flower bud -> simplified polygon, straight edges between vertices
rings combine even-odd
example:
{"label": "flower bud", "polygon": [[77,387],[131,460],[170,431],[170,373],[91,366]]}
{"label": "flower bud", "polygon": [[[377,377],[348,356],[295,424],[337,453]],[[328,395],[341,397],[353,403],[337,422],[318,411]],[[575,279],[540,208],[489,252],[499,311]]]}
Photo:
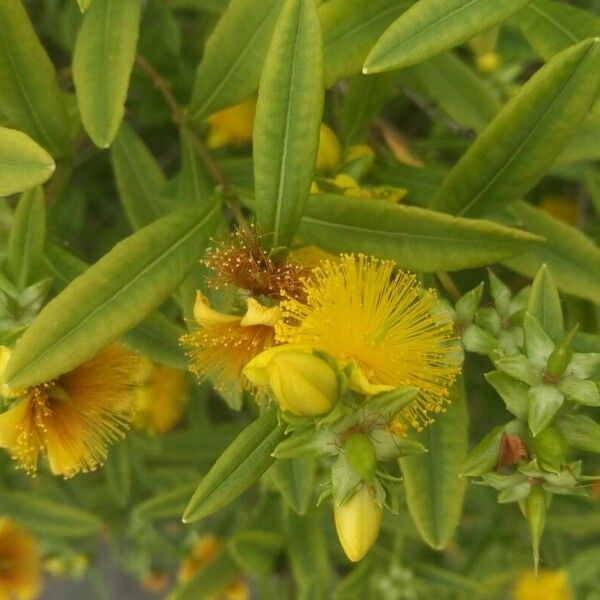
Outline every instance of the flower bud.
{"label": "flower bud", "polygon": [[573,355],[573,351],[571,347],[571,343],[578,328],[578,324],[569,333],[564,340],[557,344],[547,360],[546,375],[556,378],[562,376],[572,359]]}
{"label": "flower bud", "polygon": [[330,411],[338,400],[339,388],[337,374],[326,361],[316,356],[308,349],[283,345],[271,348],[259,355],[248,364],[244,372],[250,381],[258,385],[268,385],[281,408],[296,415],[308,417],[322,415]]}
{"label": "flower bud", "polygon": [[566,461],[566,453],[568,449],[568,444],[557,428],[552,425],[550,425],[533,438],[533,446],[540,459],[549,466],[559,470]]}
{"label": "flower bud", "polygon": [[377,466],[377,459],[374,446],[368,436],[362,433],[356,433],[349,436],[345,444],[344,449],[347,459],[354,471],[366,481],[371,482],[374,478]]}
{"label": "flower bud", "polygon": [[362,559],[374,544],[377,539],[382,521],[383,509],[376,501],[372,495],[367,485],[362,485],[356,493],[341,506],[334,505],[334,513],[337,535],[346,555],[353,563]]}
{"label": "flower bud", "polygon": [[501,65],[501,60],[499,56],[496,52],[488,52],[476,57],[476,64],[479,71],[483,73],[491,73],[497,70]]}
{"label": "flower bud", "polygon": [[539,561],[539,546],[541,537],[545,526],[546,508],[546,500],[544,491],[539,485],[533,485],[525,501],[525,513],[529,527],[532,546],[535,572],[537,572]]}
{"label": "flower bud", "polygon": [[339,166],[341,158],[341,146],[335,133],[326,124],[321,124],[320,133],[318,154],[316,164],[316,170],[324,172],[331,172]]}

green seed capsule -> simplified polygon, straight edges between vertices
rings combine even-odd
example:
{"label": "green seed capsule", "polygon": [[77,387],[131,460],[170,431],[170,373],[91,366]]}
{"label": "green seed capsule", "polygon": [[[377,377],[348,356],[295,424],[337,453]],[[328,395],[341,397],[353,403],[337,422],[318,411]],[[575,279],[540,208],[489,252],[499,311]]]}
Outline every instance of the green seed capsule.
{"label": "green seed capsule", "polygon": [[540,459],[549,465],[554,468],[560,469],[562,465],[566,462],[566,454],[568,450],[568,444],[556,427],[550,425],[533,438],[533,446]]}
{"label": "green seed capsule", "polygon": [[358,433],[350,435],[345,443],[344,450],[348,461],[357,474],[361,476],[366,482],[371,482],[375,475],[377,465],[377,461],[375,449],[370,439],[364,433]]}

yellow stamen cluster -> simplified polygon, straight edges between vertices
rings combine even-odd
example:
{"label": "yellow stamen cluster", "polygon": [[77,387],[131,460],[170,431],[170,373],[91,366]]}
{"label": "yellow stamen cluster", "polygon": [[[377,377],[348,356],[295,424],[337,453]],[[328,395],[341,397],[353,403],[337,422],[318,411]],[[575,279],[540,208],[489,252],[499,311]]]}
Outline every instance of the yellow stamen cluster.
{"label": "yellow stamen cluster", "polygon": [[281,303],[285,316],[276,324],[276,338],[278,342],[304,345],[327,352],[342,365],[350,365],[359,373],[354,379],[366,394],[402,386],[416,386],[421,391],[414,401],[406,407],[393,424],[393,429],[402,434],[408,426],[419,430],[432,422],[431,414],[443,412],[448,401],[448,389],[461,369],[454,359],[456,348],[452,338],[452,323],[436,315],[437,299],[434,291],[421,289],[414,274],[397,271],[394,263],[364,256],[342,255],[339,261],[324,261],[304,282],[306,302],[290,298]]}
{"label": "yellow stamen cluster", "polygon": [[122,346],[112,345],[102,351],[92,359],[70,372],[60,376],[56,381],[41,384],[28,390],[15,406],[0,416],[0,445],[9,449],[20,467],[31,475],[36,475],[39,456],[46,455],[51,469],[54,474],[70,477],[77,473],[95,470],[105,459],[108,445],[123,436],[133,416],[135,397],[135,388],[138,383],[140,362],[138,358]]}
{"label": "yellow stamen cluster", "polygon": [[203,263],[215,273],[210,283],[215,287],[231,285],[245,291],[252,296],[263,296],[276,300],[281,299],[284,295],[299,298],[303,288],[300,283],[301,278],[309,273],[308,269],[299,262],[291,260],[275,260],[262,248],[260,235],[251,227],[238,229],[225,240],[207,251]]}

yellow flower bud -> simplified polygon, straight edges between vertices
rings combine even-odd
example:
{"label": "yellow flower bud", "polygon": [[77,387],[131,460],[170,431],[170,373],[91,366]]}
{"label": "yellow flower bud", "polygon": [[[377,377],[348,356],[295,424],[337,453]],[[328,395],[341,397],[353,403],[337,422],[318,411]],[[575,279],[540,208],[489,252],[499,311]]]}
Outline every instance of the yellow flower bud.
{"label": "yellow flower bud", "polygon": [[476,64],[479,71],[483,73],[491,73],[497,70],[501,65],[501,60],[498,54],[494,52],[487,52],[476,57]]}
{"label": "yellow flower bud", "polygon": [[332,171],[339,166],[341,159],[341,146],[335,133],[326,124],[321,124],[319,146],[316,167],[317,171],[328,172]]}
{"label": "yellow flower bud", "polygon": [[362,559],[374,544],[379,534],[384,509],[376,502],[367,485],[362,485],[360,489],[346,502],[341,506],[334,505],[334,513],[337,535],[346,555],[353,563]]}
{"label": "yellow flower bud", "polygon": [[256,385],[268,385],[281,408],[299,416],[317,416],[329,412],[337,401],[339,393],[339,387],[336,374],[328,363],[316,356],[308,348],[289,345],[283,345],[268,349],[250,362],[244,371],[249,380]]}

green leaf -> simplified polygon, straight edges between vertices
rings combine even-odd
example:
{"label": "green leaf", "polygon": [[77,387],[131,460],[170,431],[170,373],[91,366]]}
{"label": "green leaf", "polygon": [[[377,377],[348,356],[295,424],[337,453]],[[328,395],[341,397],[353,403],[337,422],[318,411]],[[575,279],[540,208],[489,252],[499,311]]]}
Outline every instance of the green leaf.
{"label": "green leaf", "polygon": [[102,471],[106,481],[108,490],[118,505],[122,507],[126,506],[129,499],[131,487],[131,470],[128,453],[131,451],[126,440],[122,440],[111,448],[108,454],[106,462],[103,466]]}
{"label": "green leaf", "polygon": [[96,516],[83,510],[67,505],[63,502],[59,503],[29,492],[17,491],[0,488],[0,514],[22,523],[35,535],[65,538],[72,538],[92,536],[97,536],[104,524]]}
{"label": "green leaf", "polygon": [[255,205],[258,224],[263,233],[267,235],[273,247],[290,245],[298,226],[311,186],[318,148],[320,126],[323,107],[322,78],[322,44],[319,17],[314,0],[287,0],[278,20],[261,79],[254,130]]}
{"label": "green leaf", "polygon": [[77,0],[81,12],[85,12],[89,7],[91,3],[94,0]]}
{"label": "green leaf", "polygon": [[52,175],[55,169],[55,164],[51,156],[35,142],[24,133],[11,129],[0,127],[0,195],[6,196],[29,189],[48,180]]}
{"label": "green leaf", "polygon": [[181,129],[181,170],[178,176],[177,184],[176,199],[181,206],[185,205],[192,206],[201,206],[206,205],[211,202],[214,195],[214,185],[211,181],[203,165],[200,161],[197,154],[192,134],[185,129]]}
{"label": "green leaf", "polygon": [[458,477],[467,454],[468,437],[467,433],[468,421],[463,383],[459,381],[451,390],[452,403],[445,414],[437,415],[434,423],[426,428],[416,439],[428,447],[429,453],[410,456],[399,459],[403,474],[409,511],[424,541],[433,548],[442,549],[449,543],[459,522],[467,480]]}
{"label": "green leaf", "polygon": [[292,458],[290,459],[281,459],[277,460],[271,469],[271,473],[274,483],[286,502],[297,514],[304,515],[308,510],[312,502],[316,481],[316,472],[317,462],[312,458]]}
{"label": "green leaf", "polygon": [[242,569],[251,573],[266,576],[273,568],[276,559],[281,550],[282,544],[282,538],[279,534],[267,531],[255,530],[244,530],[236,533],[232,538],[229,544],[230,552],[233,558]]}
{"label": "green leaf", "polygon": [[159,165],[143,142],[127,124],[123,124],[110,150],[110,158],[120,199],[127,217],[133,228],[137,230],[151,223],[167,213],[166,206],[160,201],[160,193],[166,185],[166,179]]}
{"label": "green leaf", "polygon": [[137,518],[146,521],[173,519],[180,516],[196,486],[195,482],[186,484],[156,495],[138,504],[133,510],[132,514]]}
{"label": "green leaf", "polygon": [[412,5],[413,1],[391,0],[329,0],[320,7],[320,13],[323,30],[324,65],[324,76],[325,86],[329,87],[339,79],[361,72],[363,63],[368,53],[378,38],[392,22]]}
{"label": "green leaf", "polygon": [[432,204],[432,208],[460,216],[481,216],[499,209],[505,204],[515,200],[528,191],[549,168],[556,157],[575,133],[590,107],[598,91],[600,62],[600,45],[594,40],[589,40],[560,53],[535,74],[505,106],[448,174]]}
{"label": "green leaf", "polygon": [[104,347],[124,334],[154,311],[181,281],[200,255],[212,232],[221,208],[216,204],[207,214],[199,215],[189,212],[183,212],[165,217],[123,240],[47,305],[19,341],[6,371],[6,381],[10,386],[24,387],[48,381],[89,359]]}
{"label": "green leaf", "polygon": [[529,402],[528,421],[529,427],[533,435],[537,435],[552,422],[557,412],[564,403],[564,395],[553,385],[542,383],[531,388],[529,392]]}
{"label": "green leaf", "polygon": [[420,0],[396,20],[381,36],[370,52],[364,64],[363,73],[374,73],[401,68],[424,61],[444,51],[459,45],[475,35],[500,23],[525,6],[530,0],[446,0],[442,3],[437,0]]}
{"label": "green leaf", "polygon": [[600,250],[591,240],[578,230],[552,217],[546,213],[524,202],[520,201],[512,205],[507,214],[511,214],[511,223],[516,219],[520,226],[530,232],[544,237],[545,241],[527,252],[503,262],[512,270],[532,278],[535,276],[541,264],[546,264],[552,273],[559,289],[566,293],[597,302],[600,297]]}
{"label": "green leaf", "polygon": [[306,241],[333,253],[349,251],[361,252],[395,260],[401,268],[412,269],[418,271],[448,271],[490,264],[507,256],[519,253],[537,242],[538,238],[523,236],[514,229],[498,227],[490,222],[456,218],[419,208],[329,194],[319,194],[310,196],[300,231],[301,237]]}
{"label": "green leaf", "polygon": [[73,57],[73,77],[83,124],[86,131],[94,143],[101,148],[109,147],[116,135],[122,122],[130,77],[134,62],[139,30],[141,0],[95,0],[86,13],[78,34]]}
{"label": "green leaf", "polygon": [[499,425],[493,429],[469,452],[462,467],[460,475],[465,476],[477,477],[492,471],[498,464],[501,440],[505,430],[505,425]]}
{"label": "green leaf", "polygon": [[488,82],[454,54],[449,52],[435,57],[423,63],[403,70],[400,74],[400,80],[408,87],[437,105],[452,119],[463,127],[470,128],[478,132],[482,131],[500,110],[501,106],[496,94]]}
{"label": "green leaf", "polygon": [[546,265],[542,265],[535,277],[532,285],[527,306],[527,313],[534,317],[549,337],[555,342],[561,341],[564,335],[564,329],[563,316],[560,298],[553,278],[549,270]]}
{"label": "green leaf", "polygon": [[[187,369],[187,361],[178,340],[185,333],[184,329],[159,312],[155,312],[123,336],[123,342],[133,350],[147,357],[155,362],[175,368]],[[58,246],[47,244],[44,253],[44,263],[46,270],[54,279],[54,287],[57,291],[61,291],[74,279],[88,269],[89,265]]]}
{"label": "green leaf", "polygon": [[69,131],[67,111],[57,81],[55,69],[39,40],[24,8],[21,0],[4,0],[0,4],[0,79],[3,83],[0,87],[0,111],[9,119],[10,123],[29,135],[55,157],[69,154],[71,142]]}
{"label": "green leaf", "polygon": [[24,289],[29,283],[33,283],[33,277],[37,272],[43,253],[46,229],[44,196],[41,188],[37,187],[21,195],[17,207],[13,224],[10,231],[8,246],[7,267],[14,283],[19,289]]}
{"label": "green leaf", "polygon": [[198,600],[202,598],[211,598],[220,597],[225,590],[232,582],[240,577],[240,569],[226,548],[224,548],[211,560],[203,566],[194,574],[190,580],[178,586],[166,596],[166,600]]}
{"label": "green leaf", "polygon": [[528,395],[529,385],[501,371],[492,371],[484,375],[488,383],[493,387],[503,400],[507,409],[519,419],[524,421],[527,420],[528,408]]}
{"label": "green leaf", "polygon": [[272,410],[256,420],[241,432],[217,460],[206,476],[201,481],[188,504],[182,520],[187,523],[199,520],[221,509],[239,496],[258,480],[273,463],[274,459],[271,454],[284,435],[284,426],[277,423],[277,410]]}
{"label": "green leaf", "polygon": [[532,47],[544,60],[548,60],[555,54],[581,41],[600,35],[600,17],[593,13],[561,2],[556,2],[549,0],[534,0],[518,14],[515,20],[520,26],[524,36]]}
{"label": "green leaf", "polygon": [[202,60],[198,67],[188,113],[191,120],[199,123],[207,116],[225,107],[241,102],[253,94],[256,90],[274,28],[284,0],[232,0],[224,14],[207,40]]}
{"label": "green leaf", "polygon": [[577,414],[566,414],[560,416],[555,422],[556,426],[568,443],[570,447],[582,451],[600,453],[600,425],[588,416]]}

